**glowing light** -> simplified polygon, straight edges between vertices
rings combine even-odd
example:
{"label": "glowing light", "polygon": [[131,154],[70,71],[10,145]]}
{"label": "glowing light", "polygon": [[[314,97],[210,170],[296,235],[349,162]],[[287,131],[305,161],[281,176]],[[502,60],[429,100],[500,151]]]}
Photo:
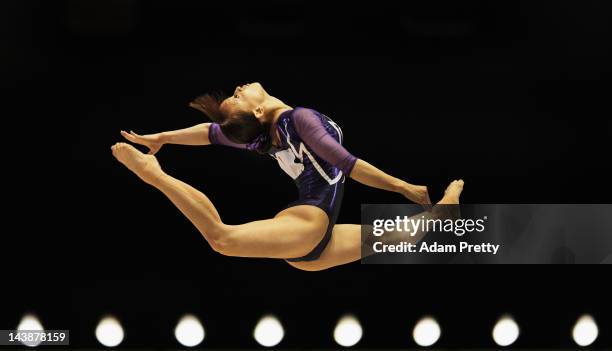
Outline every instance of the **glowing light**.
{"label": "glowing light", "polygon": [[579,318],[574,327],[572,333],[573,338],[576,343],[580,346],[588,346],[592,344],[597,339],[598,335],[598,327],[593,317],[589,315],[584,315]]}
{"label": "glowing light", "polygon": [[441,335],[441,329],[439,325],[436,320],[432,317],[423,317],[415,326],[413,332],[413,336],[414,340],[419,346],[426,347],[431,346],[437,342]]}
{"label": "glowing light", "polygon": [[174,332],[176,338],[181,345],[188,347],[193,347],[199,345],[203,341],[205,336],[205,332],[203,327],[198,318],[192,315],[184,315],[179,321],[176,327]]}
{"label": "glowing light", "polygon": [[520,331],[518,325],[512,317],[506,315],[501,317],[494,327],[492,333],[493,338],[497,345],[502,346],[508,346],[514,343],[518,339]]}
{"label": "glowing light", "polygon": [[109,347],[114,347],[119,345],[123,341],[124,335],[124,331],[119,321],[115,317],[111,316],[106,316],[101,320],[96,328],[95,333],[97,340],[103,345]]}
{"label": "glowing light", "polygon": [[267,347],[272,347],[278,345],[282,340],[284,336],[284,330],[279,320],[274,316],[270,315],[266,315],[260,319],[256,326],[254,330],[253,335],[256,341],[261,345]]}
{"label": "glowing light", "polygon": [[[17,328],[18,331],[43,331],[44,329],[40,321],[35,315],[31,314],[25,314],[22,318]],[[20,342],[26,346],[33,347],[37,346],[43,341],[39,340],[30,341],[23,340]]]}
{"label": "glowing light", "polygon": [[350,347],[356,345],[361,339],[363,334],[363,330],[358,320],[355,316],[349,315],[344,315],[338,322],[334,330],[334,338],[337,343],[342,346],[346,347]]}

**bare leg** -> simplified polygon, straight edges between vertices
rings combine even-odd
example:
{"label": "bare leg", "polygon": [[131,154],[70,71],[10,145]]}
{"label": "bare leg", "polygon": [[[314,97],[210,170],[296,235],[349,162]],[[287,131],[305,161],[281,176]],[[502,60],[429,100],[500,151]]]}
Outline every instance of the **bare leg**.
{"label": "bare leg", "polygon": [[319,208],[307,205],[292,207],[280,212],[274,218],[236,225],[224,224],[210,200],[204,194],[187,184],[164,173],[159,165],[155,156],[143,154],[131,145],[123,143],[117,143],[112,148],[114,156],[129,169],[147,183],[155,187],[167,196],[171,201],[196,227],[215,251],[232,256],[284,258],[291,258],[303,256],[316,246],[324,234],[328,223],[327,215]]}
{"label": "bare leg", "polygon": [[213,247],[222,229],[222,224],[219,214],[208,198],[203,194],[187,184],[173,178],[163,172],[155,156],[142,153],[132,146],[125,143],[118,143],[112,146],[113,155],[123,164],[145,182],[161,190],[191,221]]}
{"label": "bare leg", "polygon": [[[309,271],[319,271],[332,267],[356,261],[362,259],[362,236],[361,232],[362,226],[357,224],[338,224],[334,226],[332,236],[328,245],[323,252],[318,260],[303,262],[287,262],[291,265],[296,268]],[[438,209],[445,211],[444,206],[436,206],[439,205],[445,205],[458,204],[460,195],[463,189],[464,184],[463,180],[454,180],[447,188],[444,196],[436,205],[431,212],[424,212],[417,215],[419,217],[424,216],[428,217],[435,216],[448,216],[444,212],[440,213],[435,211]],[[426,232],[419,232],[414,237],[406,236],[406,232],[385,232],[386,241],[391,242],[396,242],[403,241],[417,243],[422,239]],[[366,237],[370,237],[372,232],[372,226],[367,226]],[[364,252],[366,256],[374,254],[374,252]]]}

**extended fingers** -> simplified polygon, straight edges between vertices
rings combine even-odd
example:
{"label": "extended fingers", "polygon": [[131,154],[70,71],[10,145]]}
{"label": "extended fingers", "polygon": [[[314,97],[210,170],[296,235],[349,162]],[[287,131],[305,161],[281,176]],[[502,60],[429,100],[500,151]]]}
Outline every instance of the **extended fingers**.
{"label": "extended fingers", "polygon": [[130,133],[134,138],[143,140],[147,140],[147,136],[143,136],[138,134],[133,131],[130,131]]}
{"label": "extended fingers", "polygon": [[132,142],[133,142],[137,143],[138,141],[137,136],[134,135],[126,132],[124,131],[122,131],[120,132],[123,137]]}

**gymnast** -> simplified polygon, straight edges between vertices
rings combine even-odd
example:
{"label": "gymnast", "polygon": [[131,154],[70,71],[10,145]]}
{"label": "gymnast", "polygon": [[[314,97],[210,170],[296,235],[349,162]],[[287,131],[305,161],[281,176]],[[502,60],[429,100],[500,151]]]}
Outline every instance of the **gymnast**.
{"label": "gymnast", "polygon": [[[308,271],[318,271],[359,260],[362,256],[362,237],[360,224],[336,224],[342,200],[345,180],[349,177],[365,185],[398,193],[413,202],[425,206],[431,205],[427,187],[412,184],[389,175],[367,162],[354,156],[343,147],[343,132],[332,119],[315,109],[289,106],[279,99],[268,94],[259,82],[237,86],[232,96],[225,98],[212,94],[203,95],[190,102],[189,106],[205,114],[212,122],[199,124],[189,128],[146,135],[121,131],[121,135],[130,142],[146,146],[150,150],[146,155],[128,143],[118,142],[111,147],[113,156],[146,183],[158,189],[192,222],[214,251],[229,256],[274,258],[283,259],[295,268]],[[166,144],[197,145],[217,144],[242,149],[275,158],[282,170],[292,178],[298,189],[298,199],[286,206],[272,218],[237,224],[224,223],[212,202],[206,195],[163,171],[154,155]],[[464,183],[462,179],[451,182],[438,204],[458,204]],[[417,241],[422,237],[416,236],[410,240]]]}

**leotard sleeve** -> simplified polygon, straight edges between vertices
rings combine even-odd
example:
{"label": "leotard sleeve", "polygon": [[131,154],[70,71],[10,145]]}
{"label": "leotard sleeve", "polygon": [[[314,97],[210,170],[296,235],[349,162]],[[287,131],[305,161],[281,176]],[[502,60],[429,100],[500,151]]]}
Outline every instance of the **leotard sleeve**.
{"label": "leotard sleeve", "polygon": [[214,122],[210,124],[209,131],[209,141],[213,144],[223,145],[242,149],[246,149],[247,144],[236,143],[227,138],[223,133],[218,123]]}
{"label": "leotard sleeve", "polygon": [[349,176],[357,160],[358,159],[348,151],[326,131],[320,119],[312,110],[305,108],[296,108],[292,117],[295,128],[300,137],[317,155],[334,166],[338,168],[347,176]]}

